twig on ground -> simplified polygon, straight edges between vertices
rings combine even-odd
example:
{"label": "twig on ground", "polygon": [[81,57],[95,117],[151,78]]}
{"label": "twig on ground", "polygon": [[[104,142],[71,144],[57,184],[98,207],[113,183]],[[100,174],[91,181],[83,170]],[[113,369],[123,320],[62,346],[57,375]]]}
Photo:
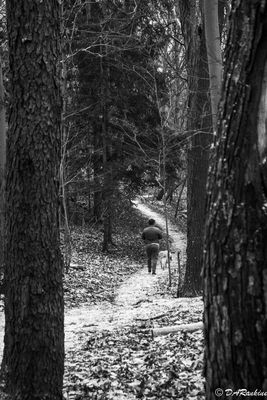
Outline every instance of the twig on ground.
{"label": "twig on ground", "polygon": [[141,303],[146,302],[152,302],[152,300],[146,299],[142,299],[138,301],[131,306],[136,307],[140,305]]}
{"label": "twig on ground", "polygon": [[152,317],[144,318],[136,318],[136,320],[141,321],[146,321],[158,319],[164,317],[168,315],[165,313],[163,314],[157,315]]}

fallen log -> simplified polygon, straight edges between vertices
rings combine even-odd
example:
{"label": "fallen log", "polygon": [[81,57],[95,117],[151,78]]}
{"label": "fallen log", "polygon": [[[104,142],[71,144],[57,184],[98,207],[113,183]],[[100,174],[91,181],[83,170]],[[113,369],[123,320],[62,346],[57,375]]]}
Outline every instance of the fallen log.
{"label": "fallen log", "polygon": [[182,331],[186,332],[195,331],[203,328],[204,327],[203,322],[196,322],[198,323],[184,324],[176,325],[157,328],[152,329],[152,337],[158,337],[156,336],[166,335],[172,333],[176,333]]}

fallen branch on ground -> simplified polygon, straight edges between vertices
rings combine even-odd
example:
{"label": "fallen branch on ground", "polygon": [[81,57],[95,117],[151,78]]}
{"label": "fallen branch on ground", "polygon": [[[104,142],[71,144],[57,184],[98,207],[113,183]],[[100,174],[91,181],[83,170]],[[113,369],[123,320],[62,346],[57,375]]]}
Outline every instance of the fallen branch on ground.
{"label": "fallen branch on ground", "polygon": [[135,318],[135,320],[142,321],[143,323],[143,321],[145,322],[146,321],[158,319],[164,317],[168,315],[165,313],[163,314],[157,315],[153,317],[152,315],[152,317],[144,318]]}
{"label": "fallen branch on ground", "polygon": [[78,264],[74,263],[70,263],[70,268],[80,270],[78,269],[85,270],[85,266],[83,265]]}
{"label": "fallen branch on ground", "polygon": [[151,300],[147,299],[142,299],[138,301],[131,306],[135,307],[139,306],[142,302],[153,302]]}
{"label": "fallen branch on ground", "polygon": [[203,323],[201,322],[196,322],[198,323],[185,324],[170,326],[160,328],[156,328],[152,329],[152,336],[155,337],[172,333],[176,333],[180,331],[187,331],[187,332],[196,330],[203,329]]}

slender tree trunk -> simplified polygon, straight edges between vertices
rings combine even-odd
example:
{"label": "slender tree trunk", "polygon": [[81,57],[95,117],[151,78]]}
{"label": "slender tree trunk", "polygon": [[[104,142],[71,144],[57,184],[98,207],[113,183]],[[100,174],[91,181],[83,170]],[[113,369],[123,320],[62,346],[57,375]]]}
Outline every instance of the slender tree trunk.
{"label": "slender tree trunk", "polygon": [[169,233],[169,224],[167,210],[167,206],[166,185],[166,141],[165,134],[163,126],[161,129],[162,149],[162,172],[163,190],[164,196],[163,194],[164,214],[165,221],[166,237],[167,257],[168,268],[169,276],[169,287],[171,287],[172,283],[171,269],[170,260],[170,254]]}
{"label": "slender tree trunk", "polygon": [[[70,266],[72,254],[71,233],[69,225],[68,211],[67,202],[67,192],[65,182],[65,159],[66,155],[65,153],[65,149],[63,149],[62,160],[61,158],[60,169],[60,190],[61,202],[63,211],[64,237],[64,263],[66,272],[68,273]],[[63,142],[65,139],[65,130],[63,127]]]}
{"label": "slender tree trunk", "polygon": [[113,192],[112,183],[112,168],[108,160],[108,149],[107,126],[105,126],[103,132],[103,171],[104,175],[103,200],[103,226],[104,230],[103,243],[103,251],[109,251],[109,246],[112,242],[112,217],[111,213],[112,207],[112,196]]}
{"label": "slender tree trunk", "polygon": [[[103,241],[103,251],[109,251],[109,244],[112,243],[112,217],[111,212],[113,188],[112,179],[112,166],[110,161],[109,163],[109,153],[111,153],[109,136],[108,119],[108,108],[109,86],[109,81],[110,77],[109,70],[109,66],[105,64],[102,56],[100,61],[101,77],[101,97],[102,119],[102,134],[103,156],[103,225],[104,230]],[[108,53],[106,45],[101,45],[101,53],[107,57]],[[105,6],[104,8],[104,16],[105,14]]]}
{"label": "slender tree trunk", "polygon": [[[104,173],[103,182],[103,226],[104,230],[103,241],[103,251],[109,251],[109,244],[111,241],[111,218],[110,195],[111,197],[110,189],[111,185],[110,178],[111,180],[110,172],[109,168],[110,168],[108,160],[108,130],[106,102],[106,96],[105,96],[103,107],[102,133],[103,153],[103,175]],[[106,81],[104,90],[106,95]]]}
{"label": "slender tree trunk", "polygon": [[[216,400],[215,390],[220,387],[223,391],[222,398],[230,395],[232,390],[244,389],[251,392],[256,390],[267,392],[267,297],[267,216],[266,207],[267,185],[267,134],[266,129],[267,111],[266,107],[267,97],[267,1],[248,0],[244,2],[233,1],[230,31],[226,49],[222,104],[219,120],[215,154],[213,158],[211,172],[209,178],[208,191],[204,268],[204,279],[206,362],[206,399]],[[260,398],[256,393],[252,398]]]}
{"label": "slender tree trunk", "polygon": [[4,90],[2,70],[2,61],[0,58],[0,272],[2,275],[3,269],[3,265],[4,243],[4,209],[5,197],[4,193],[5,179],[5,172],[6,150],[6,120],[5,115],[4,94]]}
{"label": "slender tree trunk", "polygon": [[101,156],[100,151],[100,147],[102,150],[101,135],[95,130],[93,139],[93,143],[94,147],[92,159],[93,159],[93,176],[94,184],[93,203],[94,207],[93,212],[95,222],[99,222],[101,218],[102,212],[102,185],[100,181],[101,168],[102,164]]}
{"label": "slender tree trunk", "polygon": [[159,201],[163,199],[164,195],[164,189],[161,187],[156,197],[156,201],[157,200]]}
{"label": "slender tree trunk", "polygon": [[89,24],[91,17],[91,2],[89,1],[87,2],[86,3],[86,10],[87,24]]}
{"label": "slender tree trunk", "polygon": [[91,162],[90,164],[87,168],[87,178],[88,176],[87,185],[87,189],[88,205],[88,209],[89,215],[91,218],[92,212],[92,208],[91,191],[91,181],[92,171],[91,164],[92,166]]}
{"label": "slender tree trunk", "polygon": [[60,89],[60,3],[56,1],[34,2],[30,0],[7,0],[7,14],[10,60],[10,97],[9,130],[7,148],[6,220],[5,275],[6,288],[5,307],[6,326],[5,333],[5,347],[7,366],[7,390],[13,400],[37,399],[62,400],[64,360],[63,287],[62,281],[63,265],[59,244],[59,172],[60,150],[61,118],[62,105]]}
{"label": "slender tree trunk", "polygon": [[183,180],[179,195],[177,201],[175,213],[174,218],[177,218],[178,211],[179,209],[179,205],[181,200],[182,194],[183,193],[186,182],[186,179],[184,179],[184,182]]}
{"label": "slender tree trunk", "polygon": [[[62,144],[61,149],[60,175],[60,190],[61,202],[63,210],[64,218],[64,259],[65,269],[67,273],[70,267],[72,252],[71,233],[69,225],[68,210],[67,203],[68,205],[68,198],[67,194],[65,178],[66,172],[66,165],[67,145],[68,139],[66,121],[65,123],[64,116],[66,115],[67,95],[66,72],[66,65],[64,60],[62,60],[62,70],[63,74],[62,85],[62,97],[63,101],[62,114],[62,130],[61,128],[62,135],[61,140]],[[63,2],[60,8],[63,16]]]}
{"label": "slender tree trunk", "polygon": [[101,185],[98,174],[97,169],[94,169],[94,192],[93,196],[94,200],[94,207],[93,211],[94,219],[95,222],[99,222],[101,218],[102,212],[102,192]]}
{"label": "slender tree trunk", "polygon": [[208,61],[210,84],[210,92],[212,115],[213,127],[213,131],[216,132],[217,122],[217,116],[218,106],[221,94],[222,68],[222,61],[220,41],[220,36],[218,14],[218,0],[204,0],[204,8],[205,30],[206,44]]}

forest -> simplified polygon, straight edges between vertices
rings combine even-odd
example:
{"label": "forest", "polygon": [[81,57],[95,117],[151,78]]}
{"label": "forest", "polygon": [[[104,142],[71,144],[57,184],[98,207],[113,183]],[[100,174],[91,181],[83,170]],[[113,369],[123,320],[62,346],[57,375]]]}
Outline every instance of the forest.
{"label": "forest", "polygon": [[0,400],[168,400],[209,400],[244,397],[252,399],[267,398],[267,0],[0,0],[0,396]]}

